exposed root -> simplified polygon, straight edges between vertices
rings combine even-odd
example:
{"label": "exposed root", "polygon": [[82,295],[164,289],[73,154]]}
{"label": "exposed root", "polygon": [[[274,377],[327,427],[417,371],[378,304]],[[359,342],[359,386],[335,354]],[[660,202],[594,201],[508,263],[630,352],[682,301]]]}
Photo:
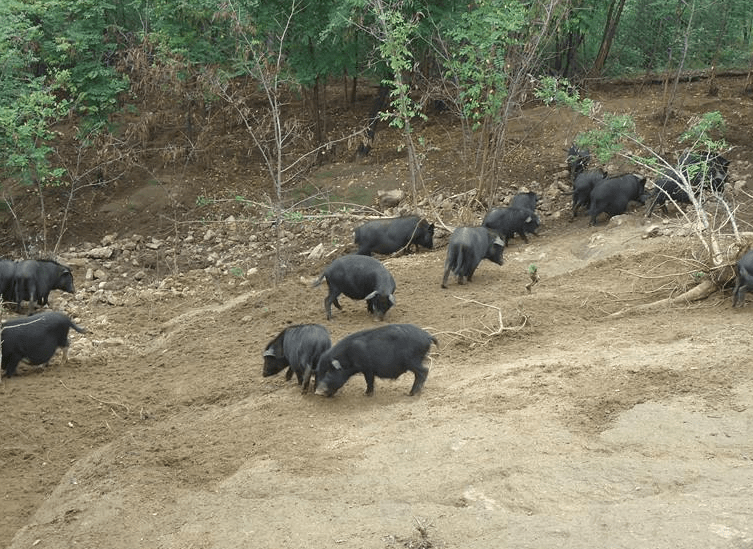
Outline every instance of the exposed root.
{"label": "exposed root", "polygon": [[618,318],[632,313],[643,312],[657,308],[675,305],[683,305],[700,300],[705,299],[717,291],[717,286],[709,279],[705,279],[698,285],[678,296],[666,298],[661,300],[628,308],[611,314],[610,317]]}

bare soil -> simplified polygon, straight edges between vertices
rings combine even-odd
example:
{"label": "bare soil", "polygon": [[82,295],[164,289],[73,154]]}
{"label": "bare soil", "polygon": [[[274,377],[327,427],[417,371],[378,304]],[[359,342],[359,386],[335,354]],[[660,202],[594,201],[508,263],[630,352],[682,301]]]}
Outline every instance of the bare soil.
{"label": "bare soil", "polygon": [[[696,239],[683,233],[680,218],[670,211],[657,236],[647,239],[642,209],[589,228],[585,216],[569,222],[567,196],[556,190],[566,147],[584,123],[573,114],[531,104],[510,127],[514,143],[507,194],[526,186],[544,196],[540,236],[510,242],[503,267],[482,262],[471,284],[440,289],[447,236],[439,231],[435,250],[382,259],[397,281],[396,303],[385,322],[412,322],[435,334],[441,344],[428,356],[429,376],[421,396],[407,397],[412,377],[377,381],[374,397],[365,397],[363,377],[353,377],[332,399],[302,394],[293,380],[261,377],[262,351],[267,342],[288,324],[311,322],[326,324],[334,342],[354,331],[380,325],[367,315],[364,303],[342,299],[343,309],[326,322],[322,304],[326,290],[308,285],[332,258],[347,251],[353,233],[331,218],[310,219],[291,229],[286,277],[272,285],[271,256],[254,256],[268,233],[239,223],[220,244],[248,254],[242,270],[213,270],[200,261],[173,262],[171,271],[156,257],[132,256],[127,266],[145,272],[154,293],[135,293],[136,281],[129,276],[109,302],[92,298],[98,282],[85,279],[87,269],[115,270],[114,260],[75,262],[76,297],[53,294],[52,306],[70,312],[90,333],[72,334],[71,359],[63,366],[57,357],[48,368],[21,365],[18,376],[0,381],[0,545],[9,547],[212,548],[252,547],[471,548],[652,547],[753,548],[753,369],[750,362],[752,306],[733,310],[728,288],[699,303],[610,316],[635,305],[652,302],[692,287],[700,253]],[[65,246],[97,246],[108,233],[160,238],[217,228],[197,196],[264,197],[265,183],[249,183],[249,161],[217,149],[215,162],[205,171],[151,165],[150,174],[108,190],[94,189],[78,203]],[[745,77],[727,77],[715,98],[705,95],[705,82],[684,83],[669,135],[678,136],[693,115],[719,109],[727,119],[735,194],[742,229],[749,232],[747,182],[751,181],[753,100],[741,94]],[[372,199],[377,188],[408,187],[404,157],[394,152],[400,137],[384,129],[367,159],[346,158],[318,169],[309,180],[349,200]],[[419,130],[427,139],[425,170],[430,191],[462,192],[476,186],[461,155],[459,128],[449,116],[437,115]],[[661,88],[634,84],[604,87],[591,92],[610,111],[632,113],[649,143],[659,139]],[[301,254],[320,242],[328,255],[316,260]],[[541,281],[527,292],[530,265],[536,265]],[[245,211],[231,203],[217,218]],[[193,223],[175,223],[178,212]]]}

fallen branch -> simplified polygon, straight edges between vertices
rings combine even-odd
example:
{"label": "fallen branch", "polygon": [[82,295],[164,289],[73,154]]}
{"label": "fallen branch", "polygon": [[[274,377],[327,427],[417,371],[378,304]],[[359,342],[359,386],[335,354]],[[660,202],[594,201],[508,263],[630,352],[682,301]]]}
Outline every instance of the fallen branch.
{"label": "fallen branch", "polygon": [[519,331],[527,325],[527,316],[523,315],[523,321],[517,326],[505,326],[503,321],[501,308],[496,306],[457,296],[452,296],[459,300],[496,310],[498,323],[498,327],[492,327],[484,325],[484,329],[472,328],[466,328],[456,332],[441,332],[434,335],[444,334],[468,340],[474,343],[481,344],[485,344],[494,337],[510,331]]}
{"label": "fallen branch", "polygon": [[698,285],[678,296],[666,298],[661,300],[628,308],[611,314],[610,317],[618,318],[631,313],[642,312],[665,306],[682,305],[705,299],[717,291],[717,287],[710,279],[706,279]]}

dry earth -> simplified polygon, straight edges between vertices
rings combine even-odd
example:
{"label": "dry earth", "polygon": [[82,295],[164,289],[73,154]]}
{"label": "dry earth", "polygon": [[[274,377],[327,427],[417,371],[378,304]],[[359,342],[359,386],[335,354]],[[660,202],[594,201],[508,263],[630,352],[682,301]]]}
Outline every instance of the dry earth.
{"label": "dry earth", "polygon": [[[146,180],[121,187],[105,201],[89,200],[98,217],[72,224],[62,259],[74,265],[77,295],[53,294],[52,307],[70,312],[90,333],[72,335],[71,359],[62,367],[56,358],[48,368],[21,366],[20,375],[0,382],[0,511],[0,544],[13,548],[220,548],[245,547],[472,548],[653,547],[753,548],[753,377],[750,329],[753,306],[731,310],[729,289],[695,305],[662,308],[615,317],[610,314],[692,287],[698,245],[672,214],[655,237],[646,239],[641,211],[589,228],[585,218],[567,221],[567,197],[556,191],[564,147],[578,130],[579,121],[569,114],[531,105],[513,126],[520,162],[510,165],[510,194],[521,184],[544,195],[542,230],[528,243],[512,240],[502,267],[483,262],[471,284],[440,289],[447,234],[440,234],[434,250],[383,259],[397,281],[397,303],[385,321],[415,323],[436,335],[441,344],[430,353],[430,373],[423,394],[409,398],[410,374],[395,381],[377,380],[375,397],[365,397],[363,377],[353,377],[333,399],[303,394],[283,377],[261,378],[261,353],[266,343],[290,323],[325,323],[335,341],[353,331],[378,325],[367,316],[364,303],[347,300],[328,323],[323,316],[324,288],[310,289],[309,282],[331,259],[346,250],[354,221],[321,217],[286,227],[287,277],[275,287],[271,283],[272,230],[264,223],[239,221],[162,226],[156,212],[181,204],[198,221],[202,209],[191,210],[198,194],[217,195],[243,187],[243,176],[224,178],[224,187],[205,187],[224,167],[216,163],[210,175],[161,172],[158,190]],[[740,216],[745,231],[749,202],[744,188],[751,176],[751,98],[739,95],[744,78],[729,77],[716,98],[705,97],[703,82],[683,85],[676,132],[692,114],[719,109],[727,119]],[[372,159],[324,166],[312,178],[320,186],[370,195],[406,179],[405,163],[389,151],[397,137],[382,133]],[[633,113],[649,139],[654,139],[661,90],[633,85],[593,91],[608,110]],[[426,170],[437,184],[461,181],[456,128],[441,116],[423,129],[435,147],[427,152]],[[315,260],[301,254],[320,242],[328,256]],[[525,289],[533,263],[542,278],[529,294]],[[112,248],[113,256],[97,259],[92,248]]]}

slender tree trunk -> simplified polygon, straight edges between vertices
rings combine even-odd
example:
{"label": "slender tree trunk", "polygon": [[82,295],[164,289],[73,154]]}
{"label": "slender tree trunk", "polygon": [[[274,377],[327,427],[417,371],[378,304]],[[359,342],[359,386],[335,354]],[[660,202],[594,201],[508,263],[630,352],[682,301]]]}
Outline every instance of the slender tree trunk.
{"label": "slender tree trunk", "polygon": [[603,69],[614,39],[621,15],[625,4],[625,0],[612,0],[610,3],[603,36],[599,50],[593,66],[591,70],[591,76],[596,77],[600,76]]}
{"label": "slender tree trunk", "polygon": [[[554,69],[556,73],[562,75],[563,62],[563,58],[566,57],[565,47],[560,40],[560,36],[555,39],[555,49],[556,55],[554,61]],[[567,40],[565,37],[565,43]]]}
{"label": "slender tree trunk", "polygon": [[[321,145],[323,142],[323,133],[321,115],[321,110],[319,94],[320,79],[318,74],[314,81],[311,91],[309,104],[310,112],[314,120],[315,130],[315,142],[317,146]],[[309,38],[308,48],[311,59],[315,59],[316,54],[312,39]]]}
{"label": "slender tree trunk", "polygon": [[[556,44],[556,50],[557,56],[555,61],[556,65],[555,68],[558,74],[566,78],[570,78],[574,73],[574,67],[577,51],[583,42],[585,36],[580,30],[575,27],[568,29],[564,36],[559,32],[557,33]],[[570,19],[576,10],[582,9],[582,2],[572,1],[562,21],[566,21]]]}
{"label": "slender tree trunk", "polygon": [[674,101],[677,95],[677,90],[681,73],[682,72],[689,47],[692,24],[695,12],[695,1],[693,0],[690,5],[690,13],[685,33],[682,55],[676,73],[672,89],[664,108],[664,119],[662,127],[661,141],[663,142],[668,121],[671,114]]}
{"label": "slender tree trunk", "polygon": [[[421,167],[416,154],[415,144],[412,138],[412,128],[410,118],[404,115],[402,129],[404,136],[407,152],[413,202],[414,206],[418,203],[418,182],[423,183],[421,172]],[[395,76],[395,82],[398,90],[400,90],[400,104],[405,105],[408,101],[405,94],[405,90],[403,74],[398,72]]]}
{"label": "slender tree trunk", "polygon": [[363,156],[368,155],[373,145],[378,123],[380,118],[379,112],[380,113],[388,103],[389,89],[386,85],[380,84],[377,97],[374,102],[369,117],[369,122],[366,134],[367,139],[365,143],[359,144],[358,153]]}
{"label": "slender tree trunk", "polygon": [[711,64],[711,74],[709,80],[709,87],[707,92],[709,96],[718,96],[718,86],[716,82],[716,67],[718,63],[719,55],[726,32],[729,19],[730,6],[730,2],[722,2],[723,8],[721,29],[718,33]]}
{"label": "slender tree trunk", "polygon": [[314,83],[312,97],[312,102],[311,107],[315,122],[315,141],[317,146],[321,145],[324,141],[324,131],[323,126],[320,92],[320,78],[317,76]]}
{"label": "slender tree trunk", "polygon": [[752,52],[748,71],[745,84],[743,90],[743,94],[749,94],[753,93],[753,52]]}
{"label": "slender tree trunk", "polygon": [[561,73],[564,78],[571,78],[575,73],[575,67],[574,69],[577,51],[583,42],[584,38],[584,34],[580,32],[576,32],[570,31],[568,34],[565,64]]}
{"label": "slender tree trunk", "polygon": [[37,184],[37,188],[39,193],[40,211],[41,215],[42,233],[42,243],[44,248],[43,251],[46,256],[48,248],[47,235],[47,216],[45,211],[44,194],[44,189],[40,178],[38,178],[35,174],[34,178]]}

